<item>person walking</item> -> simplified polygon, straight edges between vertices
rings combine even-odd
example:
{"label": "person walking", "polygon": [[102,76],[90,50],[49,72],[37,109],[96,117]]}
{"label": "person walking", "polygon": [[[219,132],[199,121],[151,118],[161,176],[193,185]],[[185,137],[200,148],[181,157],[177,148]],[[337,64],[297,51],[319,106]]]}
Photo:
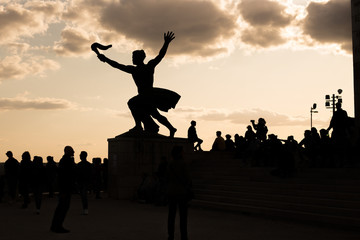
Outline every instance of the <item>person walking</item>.
{"label": "person walking", "polygon": [[74,188],[75,176],[75,170],[76,166],[74,160],[74,149],[70,146],[66,146],[64,149],[64,154],[59,162],[58,171],[58,183],[59,191],[58,200],[58,204],[55,210],[50,230],[56,233],[67,233],[71,231],[64,228],[63,223],[70,206],[71,199],[71,195]]}

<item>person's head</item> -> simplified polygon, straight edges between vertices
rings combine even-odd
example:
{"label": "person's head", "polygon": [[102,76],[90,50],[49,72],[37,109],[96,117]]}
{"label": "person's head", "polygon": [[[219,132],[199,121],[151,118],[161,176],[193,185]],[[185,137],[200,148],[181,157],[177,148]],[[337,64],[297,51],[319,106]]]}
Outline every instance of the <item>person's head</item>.
{"label": "person's head", "polygon": [[191,123],[192,126],[196,126],[196,121],[192,120]]}
{"label": "person's head", "polygon": [[101,165],[101,158],[97,157],[96,157],[92,159],[92,163],[95,165]]}
{"label": "person's head", "polygon": [[226,139],[231,139],[231,135],[230,134],[226,134],[225,138],[226,136]]}
{"label": "person's head", "polygon": [[304,137],[306,138],[311,137],[311,131],[309,130],[305,130],[304,133]]}
{"label": "person's head", "polygon": [[27,151],[25,151],[22,155],[22,160],[31,160],[31,157],[29,152]]}
{"label": "person's head", "polygon": [[72,147],[70,146],[66,146],[64,149],[64,153],[66,156],[70,156],[70,157],[74,156],[74,152],[75,153]]}
{"label": "person's head", "polygon": [[132,56],[132,60],[134,65],[137,65],[142,64],[146,56],[145,52],[143,51],[145,50],[135,50],[134,52],[133,50]]}
{"label": "person's head", "polygon": [[249,131],[253,129],[252,128],[251,125],[248,125],[247,128]]}
{"label": "person's head", "polygon": [[265,119],[263,118],[259,118],[258,120],[258,124],[265,125],[266,123]]}
{"label": "person's head", "polygon": [[34,156],[33,163],[37,165],[42,165],[43,163],[43,158],[40,156]]}
{"label": "person's head", "polygon": [[80,155],[80,159],[83,161],[85,161],[88,155],[86,151],[81,151]]}
{"label": "person's head", "polygon": [[13,157],[13,153],[11,151],[7,151],[6,154],[6,156],[10,158]]}
{"label": "person's head", "polygon": [[313,127],[311,128],[311,132],[315,134],[316,133],[318,132],[317,128]]}
{"label": "person's head", "polygon": [[320,133],[321,138],[324,138],[328,137],[328,131],[326,129],[322,129],[321,128]]}
{"label": "person's head", "polygon": [[217,137],[220,137],[222,133],[220,132],[222,131],[217,131],[216,134]]}
{"label": "person's head", "polygon": [[54,162],[53,156],[47,156],[46,160],[47,158],[47,162]]}

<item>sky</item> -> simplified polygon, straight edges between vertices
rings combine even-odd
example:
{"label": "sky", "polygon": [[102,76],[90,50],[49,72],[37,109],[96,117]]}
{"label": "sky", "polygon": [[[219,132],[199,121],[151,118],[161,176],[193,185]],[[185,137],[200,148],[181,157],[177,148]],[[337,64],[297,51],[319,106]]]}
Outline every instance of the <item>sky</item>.
{"label": "sky", "polygon": [[[270,133],[283,140],[292,134],[300,142],[305,130],[310,128],[310,109],[316,102],[318,112],[313,114],[313,126],[319,129],[328,127],[333,111],[325,107],[325,95],[338,94],[338,89],[342,89],[343,108],[353,117],[354,107],[350,0],[145,0],[86,0],[20,1],[0,0],[0,163],[6,160],[5,152],[11,150],[19,161],[24,151],[29,151],[32,156],[54,156],[55,162],[59,160],[66,145],[71,145],[75,151],[75,161],[79,161],[80,151],[88,151],[90,161],[94,157],[107,158],[107,140],[128,131],[135,125],[126,102],[138,92],[130,75],[99,61],[89,46],[94,42],[112,44],[112,48],[102,52],[108,57],[122,64],[131,65],[132,50],[144,49],[147,55],[145,63],[155,57],[163,45],[163,32],[174,31],[176,38],[171,42],[164,60],[156,67],[154,86],[172,90],[180,94],[181,98],[176,107],[163,114],[177,128],[176,137],[186,137],[191,120],[197,121],[197,134],[204,140],[203,149],[209,150],[214,140],[216,131],[220,130],[225,135],[244,134],[252,119],[265,118]],[[160,134],[169,135],[168,130],[160,124]]]}

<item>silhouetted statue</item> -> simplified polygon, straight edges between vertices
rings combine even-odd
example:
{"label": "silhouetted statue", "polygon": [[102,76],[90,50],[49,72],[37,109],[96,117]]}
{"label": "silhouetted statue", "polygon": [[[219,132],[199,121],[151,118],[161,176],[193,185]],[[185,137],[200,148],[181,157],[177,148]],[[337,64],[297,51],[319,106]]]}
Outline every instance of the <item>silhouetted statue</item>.
{"label": "silhouetted statue", "polygon": [[30,203],[30,199],[29,195],[32,181],[32,163],[30,153],[27,151],[22,154],[22,159],[20,163],[19,184],[19,192],[22,196],[23,200],[22,208],[27,208],[29,203]]}
{"label": "silhouetted statue", "polygon": [[183,156],[183,146],[174,146],[171,153],[172,157],[172,162],[171,160],[168,166],[168,201],[169,205],[168,220],[168,240],[174,240],[175,225],[175,221],[177,206],[179,207],[180,225],[181,240],[188,240],[187,231],[187,222],[188,204],[189,198],[188,191],[191,186],[191,179],[188,172],[187,166],[184,161]]}
{"label": "silhouetted statue", "polygon": [[19,163],[13,156],[13,154],[11,151],[7,151],[6,154],[8,158],[5,162],[4,167],[5,174],[5,178],[7,185],[8,189],[8,193],[11,199],[10,202],[12,203],[16,198],[17,189],[18,185]]}
{"label": "silhouetted statue", "polygon": [[220,135],[222,134],[221,131],[217,131],[216,134],[217,137],[216,138],[213,143],[211,151],[224,151],[226,147],[225,145],[225,141],[223,137]]}
{"label": "silhouetted statue", "polygon": [[192,120],[191,123],[191,125],[188,130],[188,140],[193,143],[195,143],[194,150],[197,151],[202,151],[201,145],[203,142],[203,140],[198,137],[196,130],[196,121]]}
{"label": "silhouetted statue", "polygon": [[58,185],[59,189],[58,202],[53,218],[51,227],[51,231],[57,233],[67,233],[70,231],[63,227],[63,223],[70,206],[71,199],[71,195],[74,189],[75,177],[76,165],[74,161],[74,149],[70,146],[66,146],[64,149],[64,154],[59,162],[58,171]]}
{"label": "silhouetted statue", "polygon": [[80,160],[81,160],[77,165],[77,172],[76,177],[77,175],[77,181],[83,209],[83,215],[88,215],[88,195],[89,187],[91,183],[92,173],[92,167],[91,163],[87,161],[87,157],[88,155],[86,151],[82,151],[80,154]]}
{"label": "silhouetted statue", "polygon": [[138,89],[138,95],[132,98],[127,102],[135,121],[135,127],[129,131],[141,132],[143,130],[142,123],[144,126],[145,131],[156,133],[159,131],[159,126],[153,121],[152,117],[168,128],[170,132],[170,137],[173,137],[177,129],[173,127],[166,117],[161,115],[158,110],[167,112],[170,109],[175,107],[181,96],[176,93],[167,89],[155,88],[153,87],[155,67],[158,65],[165,55],[168,47],[170,43],[175,37],[173,32],[164,33],[164,43],[158,55],[146,64],[143,62],[146,56],[144,50],[137,50],[133,52],[132,59],[134,66],[121,64],[108,58],[104,55],[98,52],[97,48],[104,50],[108,49],[112,45],[104,46],[98,43],[94,43],[91,48],[95,51],[100,60],[107,63],[111,66],[127,73],[131,74]]}

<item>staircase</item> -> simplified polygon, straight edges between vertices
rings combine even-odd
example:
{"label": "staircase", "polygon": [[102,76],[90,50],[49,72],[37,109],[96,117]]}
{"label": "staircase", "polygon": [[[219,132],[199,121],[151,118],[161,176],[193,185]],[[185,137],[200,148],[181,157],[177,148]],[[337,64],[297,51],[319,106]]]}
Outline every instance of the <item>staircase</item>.
{"label": "staircase", "polygon": [[195,152],[192,158],[191,168],[195,198],[191,203],[191,207],[200,207],[262,215],[277,218],[335,226],[354,228],[360,227],[360,168],[322,169],[318,168],[306,169],[301,170],[291,178],[282,178],[271,175],[272,168],[246,167],[241,159],[235,159],[231,153]]}

